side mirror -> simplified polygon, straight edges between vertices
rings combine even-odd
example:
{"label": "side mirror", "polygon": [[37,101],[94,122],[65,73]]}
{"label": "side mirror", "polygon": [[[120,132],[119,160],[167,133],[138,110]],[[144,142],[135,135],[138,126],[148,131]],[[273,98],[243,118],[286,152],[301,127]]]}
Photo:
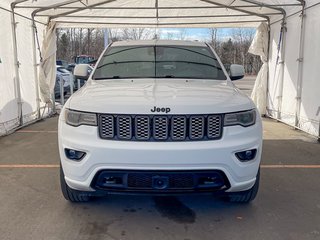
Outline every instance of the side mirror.
{"label": "side mirror", "polygon": [[74,71],[74,76],[79,79],[86,79],[88,78],[88,74],[89,66],[88,64],[79,64],[75,66]]}
{"label": "side mirror", "polygon": [[244,77],[245,73],[244,67],[242,65],[232,64],[230,67],[230,78],[231,80],[235,80],[242,79]]}

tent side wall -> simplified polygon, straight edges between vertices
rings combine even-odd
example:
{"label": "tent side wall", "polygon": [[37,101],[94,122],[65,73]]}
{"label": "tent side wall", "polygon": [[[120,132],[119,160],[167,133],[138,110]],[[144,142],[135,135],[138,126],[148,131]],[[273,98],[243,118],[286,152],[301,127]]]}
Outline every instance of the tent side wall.
{"label": "tent side wall", "polygon": [[[286,123],[301,129],[315,136],[319,136],[320,102],[319,92],[320,88],[319,73],[320,60],[319,56],[320,52],[320,48],[317,39],[320,39],[320,16],[316,13],[320,13],[320,4],[306,10],[304,37],[302,52],[303,52],[302,67],[301,71],[302,77],[301,99],[300,107],[300,114],[297,106],[299,82],[299,54],[301,18],[299,14],[294,15],[288,18],[286,26],[287,30],[284,39],[285,44],[284,49],[284,56],[280,56],[277,64],[278,47],[280,32],[281,22],[271,25],[270,37],[269,66],[269,86],[267,111],[269,115]],[[284,63],[282,63],[282,57],[284,57]]]}
{"label": "tent side wall", "polygon": [[[5,45],[0,48],[0,57],[1,61],[0,66],[0,71],[1,75],[0,82],[0,135],[5,135],[20,124],[18,103],[19,105],[19,91],[20,91],[22,106],[22,123],[25,124],[37,119],[37,96],[36,85],[37,78],[34,71],[33,44],[32,21],[17,15],[15,16],[16,26],[17,52],[19,67],[18,69],[20,88],[18,86],[15,71],[16,64],[14,57],[14,47],[13,42],[11,13],[1,8],[0,9],[0,17],[2,26],[0,29],[1,40]],[[37,24],[39,35],[39,42],[42,43],[42,34],[45,26]],[[36,62],[39,62],[39,53],[36,56]],[[1,6],[8,10],[10,6]]]}
{"label": "tent side wall", "polygon": [[[33,38],[33,23],[30,21],[17,16],[16,21],[19,22],[17,32],[18,59],[21,64],[19,68],[20,79],[21,97],[23,102],[22,107],[23,123],[27,123],[36,119],[37,117],[37,100],[38,98],[36,89],[38,86],[36,82],[38,78],[35,74],[34,70],[33,45],[32,36]],[[44,26],[39,24],[36,25],[38,31],[39,43],[42,42]],[[36,55],[36,63],[38,64],[40,61],[39,57],[39,53],[37,50]]]}
{"label": "tent side wall", "polygon": [[302,78],[303,79],[302,86],[302,95],[301,97],[302,101],[300,115],[300,128],[314,135],[320,136],[320,128],[319,124],[320,118],[320,54],[320,47],[319,43],[320,35],[320,4],[316,7],[307,10],[307,16],[305,19],[305,33],[304,54]]}
{"label": "tent side wall", "polygon": [[[281,26],[280,22],[271,25],[270,34],[269,65],[269,77],[267,114],[284,122],[294,126],[319,137],[320,101],[318,92],[320,88],[320,81],[318,81],[318,69],[320,65],[320,51],[318,41],[320,37],[320,0],[308,0],[305,20],[304,41],[302,51],[299,51],[301,18],[298,13],[287,18],[287,31],[283,42],[285,43],[284,54],[277,62],[279,35]],[[39,113],[37,104],[38,92],[37,82],[38,75],[34,68],[34,62],[40,63],[38,53],[34,56],[34,49],[32,29],[32,21],[16,15],[17,56],[19,64],[18,74],[15,71],[17,64],[14,57],[15,47],[12,34],[11,13],[0,8],[0,18],[2,25],[0,29],[1,39],[5,47],[0,48],[0,135],[4,134],[18,126],[30,122],[39,117]],[[47,22],[47,16],[51,16],[55,20],[59,20],[63,27],[63,20],[74,20],[73,25],[84,27],[83,20],[92,12],[100,9],[86,9],[81,2],[74,0],[52,0],[48,6],[42,1],[19,0],[20,8],[15,8],[19,13],[27,17],[39,6],[44,5],[43,11],[36,11],[42,13],[36,19],[43,22]],[[269,8],[256,5],[254,8],[234,9],[230,6],[225,5],[225,1],[207,1],[191,0],[184,3],[192,8],[198,4],[208,8],[208,12],[214,15],[212,22],[206,22],[204,26],[222,25],[226,21],[234,27],[239,23],[243,27],[252,25],[252,21],[233,22],[239,19],[220,17],[217,21],[216,12],[209,11],[209,7],[218,7],[229,8],[242,14],[240,19],[251,19],[255,17],[254,25],[266,20],[266,16],[270,16],[271,22],[282,17],[283,11],[279,11],[279,8]],[[119,0],[115,1],[105,0],[94,0],[92,6],[99,7],[114,6],[118,7],[127,6],[130,2],[132,7],[136,5],[152,7],[147,18],[142,18],[138,21],[150,23],[149,27],[159,24],[166,24],[173,23],[175,27],[190,26],[196,27],[200,21],[199,17],[191,18],[183,25],[184,18],[174,20],[166,18],[158,18],[168,14],[168,10],[154,9],[154,1],[147,0],[139,1]],[[112,20],[107,20],[122,26],[125,21],[130,21],[129,15],[123,7],[123,20],[117,20],[117,16]],[[181,1],[170,1],[162,0],[161,6],[176,7],[179,14]],[[74,6],[76,10],[58,10],[70,16],[56,14],[56,7],[67,6]],[[10,9],[10,3],[17,0],[4,0],[0,2],[0,7]],[[287,15],[301,8],[297,0],[293,8],[283,7],[288,10]],[[42,34],[45,26],[37,23],[40,44],[43,39]],[[259,2],[274,4],[279,3],[289,3],[289,1],[279,1],[273,0]],[[251,1],[231,1],[236,5],[247,4]],[[90,26],[102,26],[96,19]],[[105,17],[110,15],[102,14],[101,22],[105,23]],[[141,16],[141,10],[135,11],[136,17]],[[22,103],[22,113],[19,111],[20,98]],[[140,23],[133,19],[131,26]],[[202,20],[207,21],[208,16],[202,15]],[[93,12],[93,19],[97,18]],[[183,15],[171,13],[175,16]],[[175,20],[181,24],[176,25]],[[87,12],[86,16],[80,15]],[[23,118],[18,118],[21,113]],[[215,9],[219,12],[221,8]],[[170,3],[175,2],[175,6]],[[158,25],[163,27],[167,25]],[[304,60],[299,62],[298,59]]]}
{"label": "tent side wall", "polygon": [[0,135],[2,135],[9,131],[13,128],[19,125],[18,112],[18,108],[17,93],[15,81],[15,72],[13,52],[12,37],[11,13],[4,10],[0,8],[0,21],[2,25],[0,29],[0,34],[3,45],[0,48],[0,71],[1,75],[0,80]]}

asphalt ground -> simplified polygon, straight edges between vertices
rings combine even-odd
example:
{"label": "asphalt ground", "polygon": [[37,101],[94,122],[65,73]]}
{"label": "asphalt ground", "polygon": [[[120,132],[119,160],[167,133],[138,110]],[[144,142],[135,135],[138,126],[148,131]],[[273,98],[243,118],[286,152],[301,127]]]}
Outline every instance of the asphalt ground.
{"label": "asphalt ground", "polygon": [[71,204],[62,197],[59,184],[59,159],[57,141],[57,117],[53,117],[24,128],[8,136],[0,138],[0,239],[36,239],[78,240],[87,239],[132,239],[136,240],[167,239],[187,240],[206,239],[256,239],[263,240],[320,239],[320,145],[315,138],[270,119],[264,119],[264,140],[260,189],[257,197],[250,205],[228,203],[209,195],[199,195],[175,197],[165,197],[112,195],[82,204]]}

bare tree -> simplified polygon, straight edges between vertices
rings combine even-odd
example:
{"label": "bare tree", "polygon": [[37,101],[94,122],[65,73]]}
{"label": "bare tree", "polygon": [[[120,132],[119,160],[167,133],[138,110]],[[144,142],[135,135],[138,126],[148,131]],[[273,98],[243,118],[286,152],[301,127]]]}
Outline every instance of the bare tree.
{"label": "bare tree", "polygon": [[167,32],[166,37],[166,39],[170,40],[174,39],[174,33],[172,32]]}
{"label": "bare tree", "polygon": [[210,27],[209,32],[211,43],[215,50],[217,47],[217,43],[218,43],[217,39],[217,35],[218,29],[216,28],[211,28]]}
{"label": "bare tree", "polygon": [[[261,66],[261,62],[260,57],[247,53],[255,33],[254,29],[233,29],[231,33],[230,37],[227,41],[219,39],[219,29],[215,28],[209,29],[209,41],[216,51],[225,65],[234,64],[232,63],[244,65],[246,73],[251,74],[256,74],[259,70]],[[75,55],[86,54],[94,56],[96,58],[100,55],[104,48],[104,33],[102,29],[78,29],[73,28],[69,29],[57,29],[57,59],[62,59],[73,63]],[[186,29],[179,29],[162,31],[161,29],[149,28],[125,28],[123,29],[108,29],[109,41],[128,40],[151,39],[157,38],[158,39],[172,39],[185,40],[188,34]]]}
{"label": "bare tree", "polygon": [[150,30],[152,29],[144,28],[126,28],[122,30],[122,39],[127,40],[129,39],[132,40],[148,39],[152,38],[153,34],[154,33]]}
{"label": "bare tree", "polygon": [[185,40],[186,38],[187,32],[188,31],[184,28],[180,30],[178,34],[178,38],[176,39],[181,40]]}

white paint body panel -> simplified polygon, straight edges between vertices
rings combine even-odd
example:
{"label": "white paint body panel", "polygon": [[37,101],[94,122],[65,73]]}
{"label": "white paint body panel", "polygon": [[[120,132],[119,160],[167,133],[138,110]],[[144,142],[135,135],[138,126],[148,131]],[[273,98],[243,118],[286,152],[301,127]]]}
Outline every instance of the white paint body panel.
{"label": "white paint body panel", "polygon": [[[226,174],[231,186],[228,191],[232,192],[250,189],[254,185],[260,162],[262,147],[262,126],[260,117],[257,113],[255,125],[248,127],[237,126],[223,127],[223,137],[219,140],[205,141],[167,142],[142,142],[107,140],[99,138],[98,127],[94,126],[84,126],[74,127],[65,123],[64,108],[59,118],[59,148],[61,161],[67,183],[71,188],[84,191],[93,191],[90,185],[96,173],[104,169],[131,170],[221,170]],[[225,80],[197,80],[175,79],[139,79],[91,80],[68,100],[64,107],[84,112],[122,114],[158,114],[150,111],[154,106],[171,108],[170,114],[208,114],[238,112],[256,108],[252,101],[238,90],[229,79]],[[235,156],[235,152],[254,148],[258,150],[254,160],[247,162],[240,162]],[[87,152],[86,156],[79,162],[67,159],[64,153],[64,148],[69,148]]]}
{"label": "white paint body panel", "polygon": [[147,114],[151,114],[150,109],[155,106],[162,107],[171,107],[171,114],[197,114],[235,112],[256,108],[251,100],[237,89],[234,87],[233,83],[225,80],[190,80],[180,79],[176,80],[160,79],[137,79],[133,80],[129,79],[121,79],[119,80],[105,80],[89,81],[84,88],[82,88],[73,95],[68,103],[67,107],[75,110],[100,113]]}

